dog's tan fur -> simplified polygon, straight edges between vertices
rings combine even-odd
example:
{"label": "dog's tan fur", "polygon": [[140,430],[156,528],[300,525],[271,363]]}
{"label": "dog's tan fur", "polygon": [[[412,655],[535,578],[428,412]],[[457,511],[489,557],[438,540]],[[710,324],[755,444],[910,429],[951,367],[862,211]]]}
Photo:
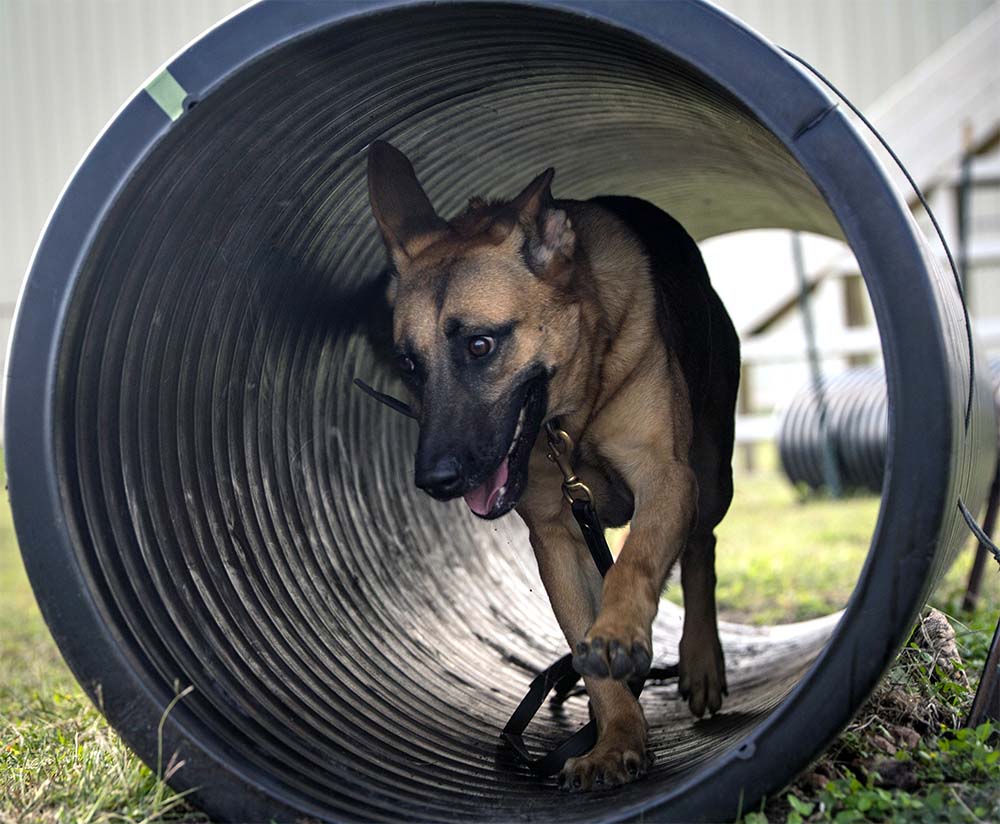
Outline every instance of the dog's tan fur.
{"label": "dog's tan fur", "polygon": [[[686,380],[659,330],[650,262],[640,242],[614,214],[590,202],[553,201],[549,192],[551,171],[540,176],[514,201],[493,205],[474,200],[466,212],[447,223],[434,215],[405,158],[386,144],[376,144],[369,159],[372,206],[397,273],[392,288],[394,338],[422,355],[431,373],[445,356],[443,324],[451,317],[486,328],[517,324],[510,353],[497,380],[483,386],[484,393],[506,391],[505,379],[539,358],[550,372],[546,418],[556,418],[577,443],[573,467],[592,490],[603,517],[606,503],[620,497],[622,483],[635,499],[629,534],[617,561],[602,582],[561,492],[561,472],[547,459],[544,429],[540,432],[529,459],[527,484],[515,508],[527,525],[540,574],[562,632],[584,666],[585,682],[599,729],[598,743],[590,753],[567,762],[561,782],[570,789],[627,782],[646,770],[647,723],[624,678],[602,677],[594,673],[614,670],[615,656],[631,656],[630,672],[640,672],[652,653],[651,627],[669,571],[684,551],[682,579],[686,611],[681,649],[681,687],[695,715],[719,710],[725,690],[724,666],[717,633],[714,597],[714,514],[707,528],[698,528],[699,482],[691,462],[693,425]],[[731,491],[721,490],[719,508],[725,511]],[[443,291],[440,276],[446,267],[450,275]],[[535,266],[525,265],[526,247]]]}

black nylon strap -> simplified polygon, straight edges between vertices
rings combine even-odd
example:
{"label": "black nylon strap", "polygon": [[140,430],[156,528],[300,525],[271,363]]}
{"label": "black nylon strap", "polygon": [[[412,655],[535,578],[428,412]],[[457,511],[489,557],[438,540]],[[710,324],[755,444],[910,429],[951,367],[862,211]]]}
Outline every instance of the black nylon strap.
{"label": "black nylon strap", "polygon": [[[597,739],[596,723],[592,720],[554,749],[540,757],[533,758],[523,740],[522,734],[552,691],[557,692],[553,701],[562,702],[582,677],[573,669],[571,653],[561,658],[533,679],[528,691],[506,724],[500,737],[526,766],[540,776],[549,776],[558,772],[569,758],[581,755],[593,748]],[[573,499],[572,512],[579,525],[595,565],[603,577],[613,565],[614,561],[596,510],[590,501]],[[631,680],[629,686],[636,698],[640,695],[646,680],[662,680],[678,676],[678,666],[654,668],[642,679]]]}
{"label": "black nylon strap", "polygon": [[572,654],[566,654],[537,676],[532,682],[526,695],[508,721],[501,734],[501,738],[514,752],[522,762],[534,772],[542,776],[552,775],[560,770],[568,758],[580,755],[590,750],[596,742],[596,725],[591,721],[553,750],[538,758],[532,757],[523,740],[522,734],[552,690],[556,690],[556,700],[563,700],[580,679],[580,675],[572,668]]}
{"label": "black nylon strap", "polygon": [[585,500],[575,499],[572,503],[572,512],[578,523],[596,567],[603,578],[613,565],[614,561],[596,510],[591,502]]}

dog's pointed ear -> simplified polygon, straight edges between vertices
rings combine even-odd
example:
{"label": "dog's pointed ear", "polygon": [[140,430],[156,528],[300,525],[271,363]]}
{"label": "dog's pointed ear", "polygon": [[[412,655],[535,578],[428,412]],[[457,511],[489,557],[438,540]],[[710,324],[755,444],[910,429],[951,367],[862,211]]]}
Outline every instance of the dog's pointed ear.
{"label": "dog's pointed ear", "polygon": [[368,183],[371,208],[390,254],[397,265],[415,257],[447,230],[448,224],[437,215],[428,197],[419,183],[412,165],[405,155],[387,142],[379,140],[370,145],[368,153]]}
{"label": "dog's pointed ear", "polygon": [[543,208],[551,203],[552,199],[551,190],[551,185],[555,172],[554,168],[550,167],[540,174],[512,201],[512,205],[517,212],[522,223],[536,223]]}
{"label": "dog's pointed ear", "polygon": [[535,178],[511,203],[518,212],[519,221],[526,232],[525,255],[529,268],[541,277],[559,277],[570,275],[576,243],[576,237],[566,211],[556,208],[551,192],[551,185],[555,172],[551,166]]}

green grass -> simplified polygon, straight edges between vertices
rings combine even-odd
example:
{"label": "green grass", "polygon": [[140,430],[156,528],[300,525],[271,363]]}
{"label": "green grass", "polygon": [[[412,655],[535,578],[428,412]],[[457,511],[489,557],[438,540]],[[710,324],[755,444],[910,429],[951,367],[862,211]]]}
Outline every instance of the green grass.
{"label": "green grass", "polygon": [[[5,503],[0,508],[0,642],[0,822],[143,822],[170,819],[201,820],[124,746],[87,699],[60,658],[37,609],[16,548],[9,512]],[[860,497],[843,500],[803,499],[771,468],[752,475],[738,475],[735,504],[719,532],[718,568],[720,612],[728,620],[770,623],[806,619],[844,606],[866,554],[878,506],[876,498]],[[924,794],[880,788],[873,772],[844,761],[844,754],[861,739],[855,728],[879,717],[865,714],[827,753],[835,773],[823,789],[797,784],[767,809],[771,820],[864,820],[890,820],[893,814],[964,821],[989,802],[976,794],[1000,796],[987,763],[985,773],[973,771],[978,759],[985,763],[993,749],[987,741],[960,739],[946,728],[924,738],[920,751],[901,756],[921,761]],[[980,610],[958,623],[959,642],[970,673],[979,672],[1000,603],[1000,574],[988,571]],[[972,555],[967,552],[950,572],[933,600],[953,616]],[[957,687],[949,700],[966,706],[972,691]],[[801,807],[798,812],[786,798],[790,794]],[[679,598],[679,587],[671,587],[670,597]],[[910,661],[906,673],[920,670]]]}
{"label": "green grass", "polygon": [[974,676],[982,671],[996,616],[995,601],[992,609],[981,607],[963,623],[952,619],[963,664],[949,668],[921,642],[917,631],[877,690],[831,747],[787,789],[762,803],[761,809],[745,816],[740,824],[802,824],[806,822],[951,822],[969,824],[1000,821],[1000,726],[986,722],[973,729],[962,728],[975,688]]}
{"label": "green grass", "polygon": [[4,501],[0,508],[0,602],[5,606],[0,612],[0,822],[145,822],[175,818],[197,820],[194,814],[157,776],[129,751],[89,701],[62,660],[38,610],[23,569],[15,541],[9,509]]}
{"label": "green grass", "polygon": [[834,612],[845,605],[864,562],[878,511],[878,499],[872,496],[839,499],[803,498],[774,470],[764,470],[751,476],[737,474],[733,506],[717,532],[717,600],[723,620],[765,624],[802,620]]}
{"label": "green grass", "polygon": [[[914,640],[904,648],[882,685],[846,730],[810,770],[779,795],[764,802],[760,811],[745,816],[743,824],[886,821],[931,822],[1000,822],[1000,727],[986,723],[975,730],[962,730],[1000,611],[1000,576],[992,560],[987,567],[978,605],[973,614],[962,614],[960,608],[975,544],[970,538],[969,545],[938,586],[929,602],[948,616],[969,682],[937,665],[935,658]],[[722,618],[760,624],[812,618],[845,605],[863,564],[878,511],[878,500],[873,497],[849,497],[839,500],[801,494],[785,483],[773,466],[752,475],[737,475],[733,507],[718,531],[717,565],[719,610]],[[679,602],[681,593],[674,587],[667,596]],[[907,733],[918,739],[915,746],[905,743]]]}
{"label": "green grass", "polygon": [[[733,506],[717,530],[717,604],[721,620],[760,625],[793,622],[826,615],[845,606],[859,576],[868,551],[879,508],[879,498],[872,495],[850,495],[838,500],[814,494],[807,495],[791,486],[776,467],[776,455],[762,448],[757,460],[764,465],[753,474],[736,472]],[[947,573],[931,603],[950,614],[957,609],[972,560],[973,541],[970,537],[968,549]],[[995,566],[988,567],[984,582],[984,606],[1000,610],[1000,577]],[[683,603],[678,580],[669,586],[665,597],[676,603]]]}

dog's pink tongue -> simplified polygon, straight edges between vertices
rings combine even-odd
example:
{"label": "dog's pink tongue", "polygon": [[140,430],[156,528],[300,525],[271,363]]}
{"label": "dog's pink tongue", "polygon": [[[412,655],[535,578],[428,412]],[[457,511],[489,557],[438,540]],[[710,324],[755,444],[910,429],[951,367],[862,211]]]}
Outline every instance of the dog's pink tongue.
{"label": "dog's pink tongue", "polygon": [[480,486],[464,495],[464,499],[472,511],[478,515],[485,516],[491,511],[500,493],[500,489],[504,486],[508,478],[508,462],[506,457],[493,475]]}

